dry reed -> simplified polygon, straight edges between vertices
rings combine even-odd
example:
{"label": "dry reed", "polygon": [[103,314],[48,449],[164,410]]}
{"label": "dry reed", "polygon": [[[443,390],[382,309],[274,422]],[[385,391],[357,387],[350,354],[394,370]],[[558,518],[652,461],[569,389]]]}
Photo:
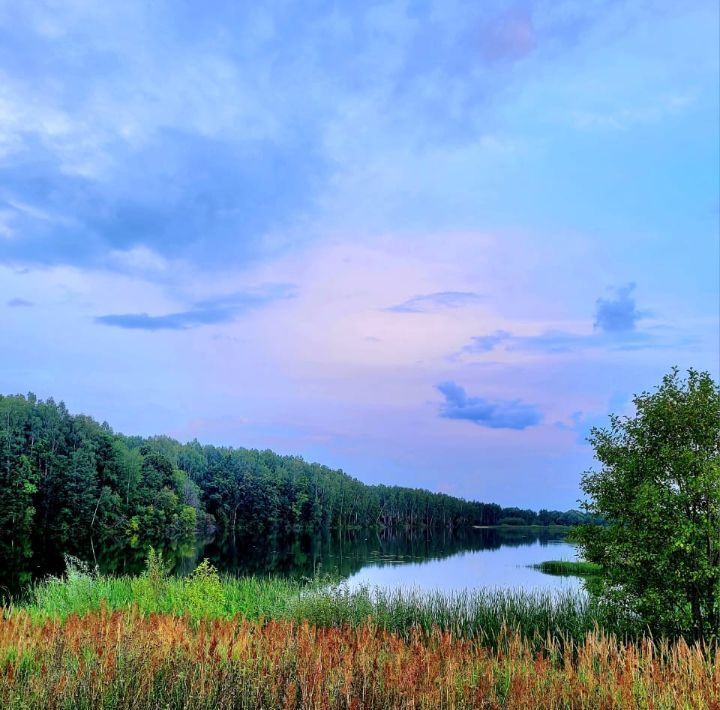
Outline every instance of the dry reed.
{"label": "dry reed", "polygon": [[506,632],[494,650],[477,640],[458,638],[440,630],[401,637],[368,622],[359,626],[326,628],[285,620],[264,622],[239,618],[200,621],[168,614],[102,611],[39,621],[23,610],[7,611],[0,621],[0,708],[219,708],[618,708],[705,708],[720,710],[720,660],[714,649],[684,642],[654,642],[650,639],[627,644],[601,631],[589,633],[581,643],[549,638],[541,651],[518,634]]}

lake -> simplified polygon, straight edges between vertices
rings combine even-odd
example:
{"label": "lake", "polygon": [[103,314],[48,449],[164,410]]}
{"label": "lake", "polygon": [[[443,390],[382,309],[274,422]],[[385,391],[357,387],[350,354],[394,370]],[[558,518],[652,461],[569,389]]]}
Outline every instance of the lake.
{"label": "lake", "polygon": [[210,543],[179,563],[179,571],[190,571],[201,557],[208,557],[219,569],[239,574],[276,574],[293,577],[308,577],[323,573],[343,580],[352,588],[364,585],[397,588],[435,589],[447,592],[482,587],[557,590],[581,589],[583,584],[577,578],[546,575],[531,566],[550,559],[576,560],[576,548],[565,540],[565,531],[527,529],[486,529],[468,530],[452,534],[437,532],[433,534],[391,534],[387,532],[364,531],[346,536],[302,536],[289,541],[247,541],[233,545]]}
{"label": "lake", "polygon": [[[211,540],[163,552],[164,558],[177,574],[189,574],[205,556],[221,571],[233,574],[276,575],[295,578],[311,578],[319,575],[343,582],[353,589],[362,585],[450,592],[481,587],[556,590],[582,589],[582,582],[577,578],[546,575],[531,566],[547,560],[575,560],[575,547],[567,542],[565,529],[517,528],[467,529],[450,533],[443,531],[410,533],[364,530],[345,534],[303,535],[281,538],[247,538],[234,541]],[[100,572],[110,574],[140,574],[145,566],[145,553],[139,549],[105,549],[97,555]],[[37,559],[32,573],[35,579],[64,572],[62,561]],[[21,590],[9,570],[0,570],[0,594],[17,593]]]}

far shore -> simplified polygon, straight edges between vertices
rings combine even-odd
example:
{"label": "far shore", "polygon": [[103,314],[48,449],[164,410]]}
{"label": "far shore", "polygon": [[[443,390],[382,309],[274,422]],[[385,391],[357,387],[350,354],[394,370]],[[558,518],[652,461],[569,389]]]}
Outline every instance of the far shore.
{"label": "far shore", "polygon": [[510,525],[505,524],[501,525],[473,525],[472,529],[516,529],[520,530],[527,529],[537,529],[541,530],[554,529],[570,529],[575,526],[569,525],[552,524],[548,525],[531,524],[523,525]]}

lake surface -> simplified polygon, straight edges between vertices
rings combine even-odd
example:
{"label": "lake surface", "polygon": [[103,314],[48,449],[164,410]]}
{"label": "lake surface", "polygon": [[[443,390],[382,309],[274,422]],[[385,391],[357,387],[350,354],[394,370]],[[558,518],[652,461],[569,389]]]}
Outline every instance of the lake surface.
{"label": "lake surface", "polygon": [[582,586],[579,578],[548,575],[533,569],[532,565],[551,559],[576,560],[575,547],[561,540],[542,542],[538,541],[516,546],[502,546],[496,549],[483,549],[460,552],[443,559],[369,559],[362,569],[348,578],[348,587],[379,586],[386,588],[415,588],[421,590],[437,590],[448,592],[477,587],[540,589],[548,590],[561,589],[576,589]]}
{"label": "lake surface", "polygon": [[206,556],[220,569],[234,573],[277,574],[294,577],[309,577],[322,573],[341,579],[353,589],[362,585],[450,592],[481,587],[556,590],[581,589],[583,583],[577,578],[546,575],[531,566],[547,560],[576,560],[576,548],[566,541],[564,532],[547,531],[517,528],[512,530],[490,529],[474,529],[451,535],[441,533],[412,535],[364,532],[349,536],[300,537],[290,541],[241,542],[234,546],[211,543],[180,564],[180,571],[192,569],[199,559]]}
{"label": "lake surface", "polygon": [[[582,589],[582,583],[578,578],[550,576],[533,569],[532,565],[548,560],[576,560],[576,549],[565,540],[566,531],[517,527],[510,529],[488,528],[446,532],[395,533],[388,531],[359,531],[344,534],[304,535],[281,538],[269,537],[229,541],[211,540],[173,550],[162,550],[164,558],[178,574],[190,574],[205,556],[221,571],[235,574],[276,575],[295,578],[327,577],[333,581],[342,581],[353,589],[362,586],[444,591],[450,592],[479,587],[554,590]],[[110,574],[139,574],[145,569],[145,554],[141,549],[102,549],[97,560],[100,572]],[[33,574],[35,579],[64,572],[62,563],[51,566],[38,559]],[[8,571],[0,570],[0,595],[21,592],[22,586],[14,585]]]}

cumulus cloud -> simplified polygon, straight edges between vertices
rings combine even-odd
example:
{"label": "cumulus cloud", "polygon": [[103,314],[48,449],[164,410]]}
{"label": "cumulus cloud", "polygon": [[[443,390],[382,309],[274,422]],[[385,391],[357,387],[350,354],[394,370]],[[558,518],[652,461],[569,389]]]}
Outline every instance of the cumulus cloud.
{"label": "cumulus cloud", "polygon": [[480,426],[491,428],[504,428],[520,430],[536,425],[541,421],[542,416],[537,407],[523,403],[519,400],[500,401],[468,396],[463,387],[452,381],[437,384],[437,388],[445,398],[445,402],[440,406],[440,416],[444,418],[470,421]]}
{"label": "cumulus cloud", "polygon": [[188,310],[160,315],[150,315],[146,313],[110,314],[96,317],[95,322],[102,325],[131,329],[152,331],[165,330],[183,330],[208,325],[230,322],[243,313],[275,301],[293,297],[295,289],[290,285],[276,284],[254,292],[239,292],[197,302]]}
{"label": "cumulus cloud", "polygon": [[594,326],[597,329],[606,333],[625,333],[635,330],[636,324],[645,314],[637,310],[635,300],[632,294],[635,288],[635,283],[630,283],[615,290],[614,296],[607,298],[599,298],[596,303],[596,316]]}
{"label": "cumulus cloud", "polygon": [[390,307],[385,310],[398,313],[413,313],[424,312],[447,308],[457,308],[476,304],[484,299],[479,294],[472,292],[445,291],[415,296],[402,303]]}

